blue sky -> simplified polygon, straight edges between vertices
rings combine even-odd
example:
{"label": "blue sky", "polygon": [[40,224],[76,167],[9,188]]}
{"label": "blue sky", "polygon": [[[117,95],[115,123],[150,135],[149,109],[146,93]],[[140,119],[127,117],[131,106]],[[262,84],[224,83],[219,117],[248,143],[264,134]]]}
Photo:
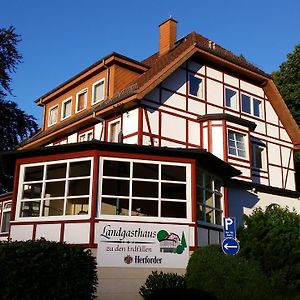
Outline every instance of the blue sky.
{"label": "blue sky", "polygon": [[216,0],[212,1],[194,0],[187,1],[169,0],[153,1],[133,0],[114,1],[88,0],[2,0],[0,8],[0,27],[16,26],[16,32],[22,36],[22,41],[18,47],[23,56],[23,63],[18,66],[16,73],[12,75],[13,80],[12,85],[14,97],[8,98],[17,102],[22,109],[36,117],[41,125],[42,110],[33,101],[104,56],[114,51],[138,60],[142,60],[158,50],[158,25],[171,16],[178,21],[177,32],[178,39],[194,30],[205,36],[238,55],[242,54],[251,62],[265,71],[270,73],[278,69],[280,64],[286,60],[286,55],[293,51],[296,44],[300,43],[300,0],[254,0],[250,1],[240,0]]}

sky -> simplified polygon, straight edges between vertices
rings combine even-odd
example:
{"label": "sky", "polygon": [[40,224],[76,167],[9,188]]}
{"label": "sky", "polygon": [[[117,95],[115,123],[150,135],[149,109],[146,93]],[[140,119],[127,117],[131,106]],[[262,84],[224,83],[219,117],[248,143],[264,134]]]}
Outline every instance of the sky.
{"label": "sky", "polygon": [[33,102],[43,95],[93,63],[112,52],[116,52],[137,60],[142,60],[158,51],[159,35],[159,24],[171,17],[178,21],[177,28],[177,37],[181,38],[191,32],[195,31],[238,55],[242,54],[249,61],[268,73],[279,69],[280,64],[286,60],[287,54],[293,51],[295,46],[300,43],[300,0],[205,0],[159,0],[109,0],[0,0],[0,28],[15,27],[22,40],[17,47],[19,51],[23,56],[23,61],[12,76],[12,84],[13,94],[6,99],[18,102],[19,107],[37,118],[39,125],[41,125],[42,109]]}

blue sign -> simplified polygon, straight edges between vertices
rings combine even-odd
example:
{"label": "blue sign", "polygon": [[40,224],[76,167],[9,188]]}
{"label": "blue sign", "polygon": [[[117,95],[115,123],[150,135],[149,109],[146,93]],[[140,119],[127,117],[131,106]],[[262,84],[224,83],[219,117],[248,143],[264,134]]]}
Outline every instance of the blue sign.
{"label": "blue sign", "polygon": [[224,237],[227,238],[231,237],[232,238],[236,238],[236,222],[235,217],[228,217],[223,219],[224,223]]}
{"label": "blue sign", "polygon": [[239,252],[240,248],[239,242],[236,239],[232,238],[225,238],[222,243],[222,251],[226,254],[232,255],[236,255]]}

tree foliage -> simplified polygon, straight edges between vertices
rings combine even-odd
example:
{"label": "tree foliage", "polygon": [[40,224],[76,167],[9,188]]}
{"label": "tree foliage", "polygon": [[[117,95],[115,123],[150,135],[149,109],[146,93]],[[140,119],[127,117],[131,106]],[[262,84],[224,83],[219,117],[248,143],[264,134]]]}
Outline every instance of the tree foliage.
{"label": "tree foliage", "polygon": [[[219,300],[234,300],[271,299],[271,294],[272,292],[267,278],[261,270],[257,263],[238,256],[225,255],[221,250],[219,245],[210,245],[196,250],[192,255],[189,261],[186,274],[186,283],[188,288],[198,290],[202,290],[211,293]],[[203,298],[194,298],[198,300]]]}
{"label": "tree foliage", "polygon": [[[15,102],[6,99],[8,95],[12,96],[11,81],[12,81],[11,74],[16,71],[16,66],[21,62],[22,56],[17,49],[17,45],[20,41],[20,36],[14,32],[16,30],[12,26],[8,28],[0,28],[0,138],[0,152],[11,150],[22,141],[30,136],[37,131],[38,127],[36,120],[32,115],[29,115],[19,108]],[[11,190],[11,177],[4,174],[0,162],[0,193]]]}
{"label": "tree foliage", "polygon": [[279,293],[284,294],[284,299],[300,299],[300,216],[295,211],[291,212],[286,208],[282,208],[277,205],[271,205],[264,211],[260,208],[254,210],[251,216],[244,216],[246,225],[238,230],[238,236],[241,246],[240,255],[250,260],[257,260],[265,274],[269,277],[274,289],[277,289]]}
{"label": "tree foliage", "polygon": [[300,43],[295,48],[293,52],[287,55],[287,61],[282,63],[279,70],[272,73],[275,82],[282,96],[290,110],[292,114],[298,125],[300,125]]}

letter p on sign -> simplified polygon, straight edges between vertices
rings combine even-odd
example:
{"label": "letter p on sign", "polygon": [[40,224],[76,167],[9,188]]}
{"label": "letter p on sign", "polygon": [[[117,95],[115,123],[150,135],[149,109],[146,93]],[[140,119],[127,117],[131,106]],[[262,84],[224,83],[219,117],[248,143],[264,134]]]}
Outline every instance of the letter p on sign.
{"label": "letter p on sign", "polygon": [[236,225],[235,218],[233,217],[227,217],[229,218],[224,218],[224,236],[225,238],[229,237],[234,238],[236,238]]}

